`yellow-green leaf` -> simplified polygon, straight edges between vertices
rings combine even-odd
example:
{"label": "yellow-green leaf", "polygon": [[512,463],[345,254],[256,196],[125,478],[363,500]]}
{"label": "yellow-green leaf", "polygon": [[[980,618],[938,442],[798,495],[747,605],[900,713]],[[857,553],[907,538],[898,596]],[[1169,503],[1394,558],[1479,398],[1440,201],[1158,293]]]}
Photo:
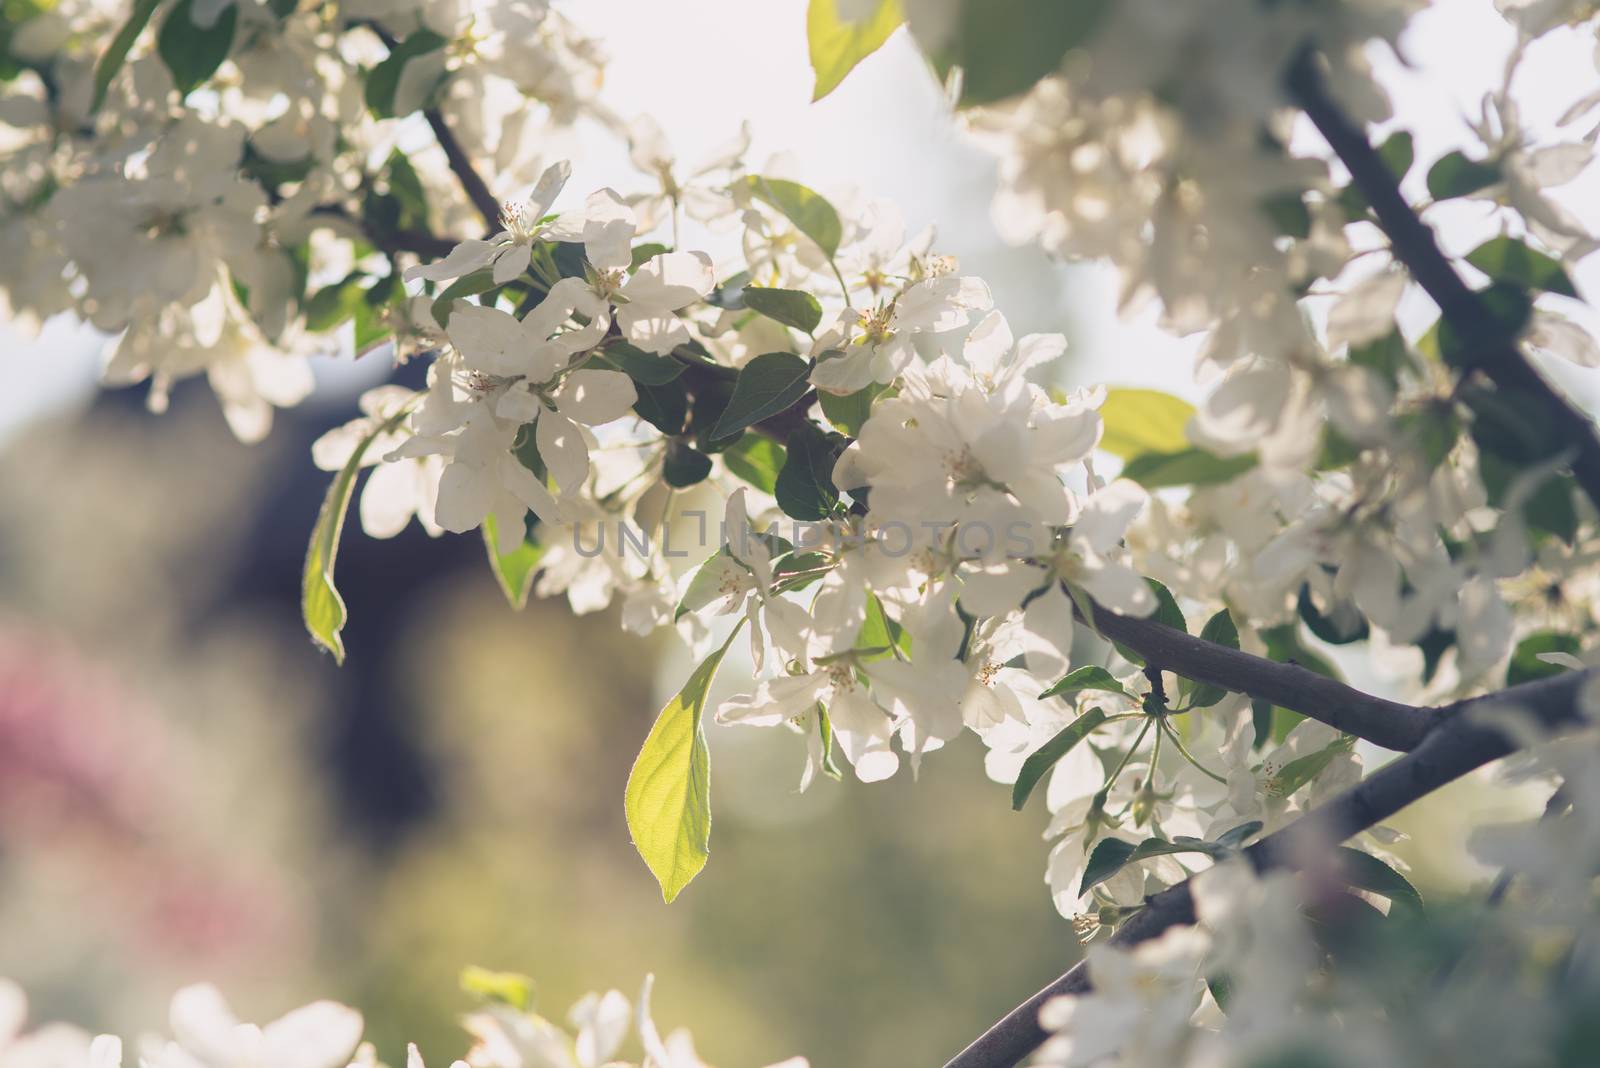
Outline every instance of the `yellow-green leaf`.
{"label": "yellow-green leaf", "polygon": [[377,438],[394,430],[408,414],[409,409],[403,409],[379,426],[360,442],[328,488],[308,546],[302,577],[302,615],[308,631],[314,642],[332,653],[337,663],[343,664],[344,650],[340,634],[347,618],[346,607],[334,584],[333,572],[344,520],[353,491],[355,479],[366,451]]}
{"label": "yellow-green leaf", "polygon": [[708,856],[711,819],[709,796],[709,754],[703,732],[703,712],[708,690],[736,629],[726,642],[699,665],[680,691],[661,711],[632,767],[625,790],[626,821],[635,846],[660,885],[664,900],[669,904],[702,869]]}
{"label": "yellow-green leaf", "polygon": [[807,30],[811,65],[815,74],[814,101],[819,100],[835,89],[860,61],[878,49],[905,20],[899,0],[879,0],[870,14],[862,20],[847,20],[840,17],[837,0],[810,0],[807,17]]}
{"label": "yellow-green leaf", "polygon": [[460,990],[487,1001],[503,1003],[523,1012],[531,1011],[533,999],[533,983],[530,977],[519,973],[489,970],[478,966],[468,966],[462,970],[459,979]]}
{"label": "yellow-green leaf", "polygon": [[544,552],[544,546],[525,539],[509,553],[499,553],[497,536],[498,522],[495,516],[488,515],[481,527],[489,562],[496,579],[512,608],[519,611],[525,607],[533,581]]}
{"label": "yellow-green leaf", "polygon": [[1125,460],[1149,453],[1178,453],[1191,447],[1184,428],[1195,412],[1194,407],[1181,399],[1156,390],[1131,388],[1109,389],[1101,411],[1106,430],[1099,447]]}

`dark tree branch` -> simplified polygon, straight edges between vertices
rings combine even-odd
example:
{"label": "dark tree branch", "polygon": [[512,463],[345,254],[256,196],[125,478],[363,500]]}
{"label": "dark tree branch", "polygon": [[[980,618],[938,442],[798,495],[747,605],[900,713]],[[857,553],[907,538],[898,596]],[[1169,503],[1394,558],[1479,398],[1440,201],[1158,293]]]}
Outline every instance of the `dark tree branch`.
{"label": "dark tree branch", "polygon": [[1578,449],[1572,465],[1575,476],[1591,500],[1600,508],[1600,441],[1594,421],[1569,403],[1528,361],[1515,342],[1475,292],[1468,287],[1439,248],[1431,231],[1402,196],[1394,175],[1372,147],[1365,134],[1342,113],[1329,93],[1316,51],[1307,46],[1293,62],[1286,77],[1289,91],[1351,174],[1352,181],[1369,203],[1399,260],[1439,307],[1443,318],[1462,337],[1473,339],[1477,352],[1475,366],[1501,390],[1524,393],[1536,401],[1559,434]]}
{"label": "dark tree branch", "polygon": [[1155,621],[1117,615],[1097,606],[1092,624],[1102,635],[1135,651],[1152,663],[1197,682],[1209,683],[1284,707],[1387,749],[1408,750],[1419,744],[1429,728],[1433,712],[1374,696],[1294,664],[1281,663],[1192,636]]}
{"label": "dark tree branch", "polygon": [[[1258,870],[1299,866],[1302,861],[1325,856],[1329,847],[1384,820],[1420,798],[1517,748],[1504,731],[1485,721],[1483,714],[1498,709],[1519,709],[1546,731],[1559,731],[1587,722],[1577,707],[1578,692],[1597,672],[1593,670],[1566,673],[1431,710],[1413,710],[1428,713],[1435,724],[1414,747],[1326,804],[1249,847],[1243,853]],[[1093,984],[1085,961],[1079,963],[1013,1010],[946,1064],[945,1068],[1013,1068],[1048,1038],[1038,1022],[1041,1005],[1055,996],[1086,993]],[[1149,897],[1144,908],[1126,920],[1107,943],[1127,947],[1155,937],[1174,925],[1195,922],[1188,881]]]}
{"label": "dark tree branch", "polygon": [[484,221],[490,233],[500,230],[500,205],[482,178],[477,172],[463,147],[437,109],[424,110],[424,115],[439,144],[444,151],[451,168],[469,199]]}

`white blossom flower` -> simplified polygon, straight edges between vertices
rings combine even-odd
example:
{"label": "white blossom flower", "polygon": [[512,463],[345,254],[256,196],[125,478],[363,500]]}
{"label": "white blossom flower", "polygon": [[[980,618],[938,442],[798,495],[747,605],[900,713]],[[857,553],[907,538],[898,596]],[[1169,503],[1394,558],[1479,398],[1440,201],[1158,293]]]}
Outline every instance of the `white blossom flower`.
{"label": "white blossom flower", "polygon": [[178,990],[171,1003],[170,1022],[174,1038],[144,1060],[153,1068],[342,1068],[349,1063],[362,1034],[363,1021],[359,1012],[331,1001],[318,1001],[295,1010],[262,1027],[239,1022],[215,987],[201,984]]}

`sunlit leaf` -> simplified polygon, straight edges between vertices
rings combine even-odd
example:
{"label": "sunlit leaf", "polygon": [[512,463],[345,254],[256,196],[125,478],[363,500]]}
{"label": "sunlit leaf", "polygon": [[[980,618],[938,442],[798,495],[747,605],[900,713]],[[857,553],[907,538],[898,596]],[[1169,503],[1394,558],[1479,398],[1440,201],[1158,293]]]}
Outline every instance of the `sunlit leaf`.
{"label": "sunlit leaf", "polygon": [[525,538],[510,554],[499,552],[497,536],[498,520],[494,515],[488,515],[481,527],[482,533],[490,566],[502,591],[513,609],[520,610],[525,607],[538,566],[544,554],[544,547]]}
{"label": "sunlit leaf", "polygon": [[346,607],[334,584],[333,573],[344,521],[362,459],[374,441],[397,428],[409,412],[403,409],[387,420],[360,442],[328,488],[311,536],[304,564],[302,580],[302,613],[304,622],[314,642],[332,653],[337,663],[343,664],[344,650],[340,633],[347,619]]}
{"label": "sunlit leaf", "polygon": [[837,87],[860,61],[878,49],[904,20],[899,0],[879,0],[867,16],[856,21],[841,18],[837,0],[810,0],[807,16],[807,33],[811,65],[815,74],[813,101],[821,99]]}
{"label": "sunlit leaf", "polygon": [[1107,391],[1106,399],[1100,410],[1105,430],[1099,447],[1127,461],[1147,453],[1175,453],[1191,448],[1184,428],[1195,413],[1195,407],[1184,400],[1156,390],[1133,388],[1115,388]]}
{"label": "sunlit leaf", "polygon": [[670,903],[703,868],[708,857],[711,816],[709,796],[709,752],[704,738],[703,715],[707,694],[725,652],[738,629],[696,668],[680,692],[663,708],[635,760],[625,788],[625,817],[634,845],[660,884],[664,900]]}

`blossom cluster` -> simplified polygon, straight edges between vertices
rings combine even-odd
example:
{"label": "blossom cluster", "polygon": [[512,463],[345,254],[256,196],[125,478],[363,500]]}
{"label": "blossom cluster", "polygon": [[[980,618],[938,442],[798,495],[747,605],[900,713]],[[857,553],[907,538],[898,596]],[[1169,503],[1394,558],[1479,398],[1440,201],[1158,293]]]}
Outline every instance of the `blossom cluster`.
{"label": "blossom cluster", "polygon": [[541,0],[297,3],[292,0],[186,0],[170,5],[99,0],[27,0],[6,9],[0,40],[0,309],[24,327],[68,309],[109,336],[108,384],[150,383],[150,405],[160,410],[173,382],[204,373],[237,436],[251,442],[269,433],[273,409],[298,404],[314,388],[309,358],[364,348],[404,319],[405,297],[392,259],[410,232],[463,227],[471,214],[440,145],[414,151],[412,128],[424,107],[452,130],[453,146],[470,155],[492,188],[512,188],[537,173],[540,146],[588,114],[606,120],[594,98],[602,67],[599,52]]}
{"label": "blossom cluster", "polygon": [[[662,1036],[649,1009],[653,977],[646,977],[636,1007],[618,990],[588,994],[571,1007],[564,1027],[534,1013],[529,1005],[528,980],[521,976],[467,969],[462,985],[481,996],[483,1004],[461,1020],[473,1043],[463,1058],[453,1061],[453,1068],[708,1068],[695,1051],[692,1035],[680,1028]],[[141,1068],[384,1068],[373,1045],[362,1040],[364,1021],[360,1011],[333,1001],[316,1001],[262,1026],[240,1021],[219,991],[207,983],[181,988],[172,998],[169,1016],[170,1037],[150,1033],[139,1036],[137,1059]],[[109,1034],[93,1035],[72,1024],[53,1023],[25,1032],[27,1000],[20,986],[0,979],[0,1060],[20,1068],[121,1068],[125,1058],[122,1038]],[[416,1045],[408,1047],[407,1068],[426,1068]],[[768,1068],[807,1068],[806,1060],[796,1056]],[[642,1050],[642,1061],[618,1059],[630,1048]]]}
{"label": "blossom cluster", "polygon": [[1503,874],[1488,904],[1424,904],[1405,882],[1378,881],[1339,868],[1351,858],[1325,845],[1310,851],[1302,871],[1259,875],[1242,859],[1229,859],[1196,877],[1191,885],[1198,926],[1179,926],[1129,949],[1094,945],[1088,951],[1095,991],[1046,1002],[1039,1019],[1053,1035],[1032,1063],[1043,1068],[1076,1068],[1090,1064],[1119,1066],[1317,1064],[1332,1067],[1438,1063],[1467,1066],[1524,1063],[1580,1066],[1594,1060],[1591,1003],[1600,988],[1592,957],[1597,927],[1592,877],[1599,856],[1594,792],[1600,780],[1600,753],[1592,738],[1553,744],[1518,772],[1563,788],[1543,820],[1478,828],[1471,843],[1476,856]]}

